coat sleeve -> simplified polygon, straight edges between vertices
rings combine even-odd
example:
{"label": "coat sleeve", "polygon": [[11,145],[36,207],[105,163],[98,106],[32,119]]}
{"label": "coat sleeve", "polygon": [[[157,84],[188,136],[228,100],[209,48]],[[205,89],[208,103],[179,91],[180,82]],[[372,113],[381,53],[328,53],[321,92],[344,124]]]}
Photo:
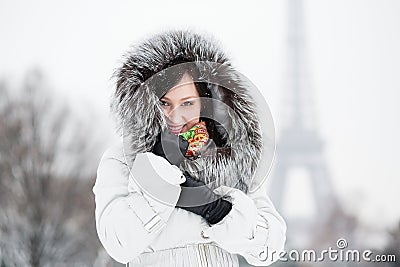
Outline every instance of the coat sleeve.
{"label": "coat sleeve", "polygon": [[221,195],[228,195],[231,199],[233,206],[229,214],[220,222],[204,230],[204,235],[209,237],[224,249],[231,253],[239,254],[244,257],[249,264],[256,266],[264,266],[269,265],[278,259],[279,252],[283,251],[286,238],[286,224],[284,220],[276,210],[273,205],[267,194],[266,185],[265,181],[262,186],[254,192],[247,195],[238,189],[224,186],[216,189],[215,192]]}
{"label": "coat sleeve", "polygon": [[[96,206],[95,211],[96,227],[99,238],[107,253],[114,259],[119,262],[124,264],[132,260],[144,251],[160,233],[164,227],[175,207],[175,205],[166,204],[162,203],[147,195],[139,190],[133,190],[128,186],[130,177],[130,171],[127,164],[119,158],[115,156],[115,151],[109,149],[103,155],[97,170],[97,177],[93,190]],[[180,192],[180,187],[175,187],[177,191],[175,193],[177,202]],[[140,173],[136,175],[146,176],[146,173]],[[152,177],[140,177],[143,179],[152,179]]]}

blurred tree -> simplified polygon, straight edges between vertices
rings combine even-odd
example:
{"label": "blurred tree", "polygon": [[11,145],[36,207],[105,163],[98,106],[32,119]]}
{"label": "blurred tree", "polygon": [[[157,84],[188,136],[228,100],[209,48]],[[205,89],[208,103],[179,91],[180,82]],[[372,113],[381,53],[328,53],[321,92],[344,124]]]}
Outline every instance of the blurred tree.
{"label": "blurred tree", "polygon": [[0,227],[0,266],[92,266],[100,248],[94,225],[94,202],[91,190],[95,175],[95,155],[99,155],[88,124],[79,124],[71,118],[71,112],[66,105],[50,95],[46,88],[42,74],[37,69],[28,74],[20,91],[12,92],[4,82],[0,84]]}

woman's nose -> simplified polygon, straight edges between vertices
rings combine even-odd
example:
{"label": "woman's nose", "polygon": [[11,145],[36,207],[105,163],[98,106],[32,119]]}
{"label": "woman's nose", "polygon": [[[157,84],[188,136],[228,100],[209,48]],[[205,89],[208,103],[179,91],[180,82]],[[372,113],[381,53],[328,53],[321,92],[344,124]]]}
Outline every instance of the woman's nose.
{"label": "woman's nose", "polygon": [[172,123],[177,124],[181,123],[183,119],[184,115],[181,111],[179,107],[178,105],[178,107],[174,107],[170,109],[167,115],[168,118]]}

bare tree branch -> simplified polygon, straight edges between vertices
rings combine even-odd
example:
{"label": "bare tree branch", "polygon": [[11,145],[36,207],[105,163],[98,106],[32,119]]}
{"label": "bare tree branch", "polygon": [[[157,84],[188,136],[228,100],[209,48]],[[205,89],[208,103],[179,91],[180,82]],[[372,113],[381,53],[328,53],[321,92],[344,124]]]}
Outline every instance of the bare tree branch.
{"label": "bare tree branch", "polygon": [[[16,97],[12,97],[5,83],[0,83],[0,241],[0,264],[7,266],[69,266],[79,264],[87,266],[94,262],[100,245],[95,232],[94,219],[94,202],[90,191],[94,181],[94,169],[92,155],[97,153],[91,144],[89,125],[78,121],[71,116],[71,112],[65,104],[61,104],[47,92],[42,73],[33,70],[27,77],[20,92]],[[91,163],[92,175],[83,174]]]}

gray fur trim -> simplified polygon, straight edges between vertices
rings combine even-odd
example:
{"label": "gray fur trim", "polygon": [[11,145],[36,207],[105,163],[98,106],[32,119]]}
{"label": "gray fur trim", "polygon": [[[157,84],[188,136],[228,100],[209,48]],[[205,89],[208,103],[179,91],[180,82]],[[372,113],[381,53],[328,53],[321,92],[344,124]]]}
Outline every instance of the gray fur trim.
{"label": "gray fur trim", "polygon": [[[187,61],[199,62],[203,61],[214,62],[222,65],[224,69],[222,73],[214,69],[208,70],[209,80],[215,80],[219,85],[214,85],[223,102],[227,104],[232,109],[227,111],[230,127],[226,129],[227,135],[227,145],[233,149],[231,155],[211,153],[195,160],[187,160],[179,167],[199,179],[216,187],[223,185],[237,188],[247,193],[261,155],[262,145],[262,137],[254,102],[248,91],[248,87],[232,67],[229,60],[212,39],[187,31],[169,31],[156,35],[132,48],[130,52],[125,55],[122,66],[115,71],[116,88],[111,100],[111,111],[117,116],[119,132],[124,134],[132,151],[132,157],[138,153],[151,151],[158,133],[166,126],[159,101],[152,88],[145,83],[150,77],[164,69],[166,65],[179,55]],[[223,85],[235,91],[227,94]]]}

